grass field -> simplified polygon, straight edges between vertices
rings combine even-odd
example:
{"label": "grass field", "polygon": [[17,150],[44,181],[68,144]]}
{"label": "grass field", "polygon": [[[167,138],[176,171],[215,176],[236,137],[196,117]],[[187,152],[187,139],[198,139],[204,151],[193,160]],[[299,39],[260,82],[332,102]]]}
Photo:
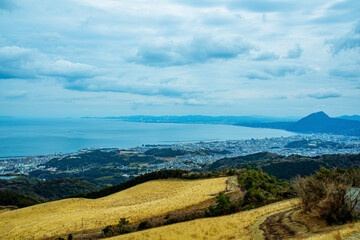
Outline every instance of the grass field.
{"label": "grass field", "polygon": [[298,201],[293,199],[272,204],[253,210],[241,212],[235,214],[212,218],[205,218],[161,227],[110,238],[113,240],[141,240],[145,239],[160,240],[175,240],[179,239],[184,240],[189,239],[199,239],[203,240],[208,239],[252,239],[250,231],[250,225],[259,217],[268,213],[283,209],[288,208],[298,203]]}
{"label": "grass field", "polygon": [[12,211],[0,213],[0,239],[9,239],[30,238],[34,237],[36,239],[81,231],[82,227],[82,217],[84,229],[99,229],[111,224],[116,224],[122,216],[133,222],[137,222],[149,217],[159,215],[195,204],[211,198],[210,193],[210,189],[213,194],[224,190],[226,186],[225,182],[227,178],[215,178],[217,179],[193,180],[163,180],[151,181],[103,198],[97,199],[67,199],[46,203]]}
{"label": "grass field", "polygon": [[[300,202],[296,199],[292,199],[276,203],[271,204],[257,209],[241,212],[235,214],[212,218],[207,218],[186,222],[146,230],[110,238],[112,240],[141,240],[145,239],[158,240],[175,240],[179,239],[184,240],[191,240],[195,239],[208,240],[225,240],[229,239],[254,240],[263,240],[264,238],[261,231],[256,231],[260,234],[254,235],[254,227],[259,228],[255,225],[257,220],[263,216],[270,216],[279,212],[285,211],[288,209],[294,209]],[[328,240],[338,240],[342,239],[347,240],[359,239],[360,235],[360,222],[356,222],[339,226],[326,227],[326,230],[318,234],[314,233],[306,237],[295,237],[295,239]],[[273,240],[278,238],[269,238]]]}

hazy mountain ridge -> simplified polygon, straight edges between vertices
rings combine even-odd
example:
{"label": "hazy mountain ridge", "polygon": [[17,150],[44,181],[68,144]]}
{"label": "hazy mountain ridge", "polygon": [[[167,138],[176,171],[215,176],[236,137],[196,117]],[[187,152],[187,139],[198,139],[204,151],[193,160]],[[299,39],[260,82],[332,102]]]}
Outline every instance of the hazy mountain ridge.
{"label": "hazy mountain ridge", "polygon": [[360,121],[360,115],[350,115],[352,116],[348,115],[343,115],[338,117],[336,117],[342,119],[353,120]]}
{"label": "hazy mountain ridge", "polygon": [[325,133],[342,135],[353,136],[360,136],[360,121],[329,117],[328,115],[321,111],[319,112],[313,113],[303,118],[296,122],[283,122],[261,123],[238,123],[235,125],[243,126],[259,128],[268,128],[281,129],[294,132],[305,133]]}

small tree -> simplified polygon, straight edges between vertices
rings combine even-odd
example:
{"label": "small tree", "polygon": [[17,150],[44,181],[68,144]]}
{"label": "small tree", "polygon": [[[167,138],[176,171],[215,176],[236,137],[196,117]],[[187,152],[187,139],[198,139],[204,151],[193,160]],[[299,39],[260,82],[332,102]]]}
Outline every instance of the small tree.
{"label": "small tree", "polygon": [[128,220],[125,219],[127,218],[121,218],[117,226],[119,230],[120,233],[123,233],[128,232],[127,226],[130,224]]}
{"label": "small tree", "polygon": [[108,237],[120,234],[127,233],[131,232],[132,231],[129,221],[124,218],[120,218],[119,223],[116,225],[111,225],[107,226],[103,229],[104,235]]}
{"label": "small tree", "polygon": [[209,210],[208,214],[211,216],[215,216],[229,214],[233,212],[232,207],[229,196],[227,196],[222,192],[220,192],[216,198],[216,206],[212,206],[207,210]]}

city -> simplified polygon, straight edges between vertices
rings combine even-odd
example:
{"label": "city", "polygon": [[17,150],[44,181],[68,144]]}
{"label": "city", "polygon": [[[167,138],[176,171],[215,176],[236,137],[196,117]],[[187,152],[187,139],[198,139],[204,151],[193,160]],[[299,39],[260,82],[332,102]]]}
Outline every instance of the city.
{"label": "city", "polygon": [[[164,149],[181,150],[187,153],[175,157],[161,158],[167,160],[160,163],[150,164],[131,164],[127,166],[120,165],[116,168],[126,171],[137,170],[137,174],[139,174],[166,169],[176,169],[193,170],[200,169],[205,165],[210,164],[220,159],[225,158],[247,155],[260,152],[270,152],[285,156],[293,155],[294,154],[304,156],[315,156],[327,154],[353,154],[360,153],[360,138],[347,136],[324,134],[315,134],[303,135],[304,134],[286,137],[240,140],[216,141],[187,143],[152,145],[143,145],[128,149],[126,151],[115,148],[99,148],[85,149],[72,153],[63,153],[35,156],[11,157],[4,157],[0,158],[0,178],[5,179],[13,178],[13,175],[20,174],[28,175],[31,171],[40,170],[57,171],[55,167],[45,169],[45,163],[53,159],[74,158],[78,158],[79,155],[97,150],[108,152],[118,151],[122,155],[135,155],[142,156],[147,151],[151,149]],[[84,168],[80,169],[67,169],[67,172],[76,172],[89,170],[91,168]],[[193,154],[205,150],[210,151],[210,154]],[[296,145],[290,143],[302,143]]]}

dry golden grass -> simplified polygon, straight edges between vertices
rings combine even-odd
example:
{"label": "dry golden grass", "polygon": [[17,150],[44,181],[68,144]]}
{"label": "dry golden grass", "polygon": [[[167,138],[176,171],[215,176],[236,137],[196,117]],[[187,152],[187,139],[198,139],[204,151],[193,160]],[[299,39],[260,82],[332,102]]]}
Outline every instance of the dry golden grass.
{"label": "dry golden grass", "polygon": [[[262,234],[254,235],[253,228],[258,226],[258,220],[264,219],[268,216],[294,207],[299,205],[299,201],[296,199],[292,199],[268,205],[257,209],[220,217],[200,219],[161,227],[118,236],[109,239],[114,240],[142,240],[146,239],[157,240],[175,240],[179,239],[183,240],[192,239],[206,240],[225,239],[260,240],[264,239]],[[296,239],[321,240],[347,240],[360,239],[360,222],[330,227],[328,225],[322,234],[314,234],[308,238],[302,236],[293,238]],[[311,220],[308,224],[312,224]]]}
{"label": "dry golden grass", "polygon": [[[307,239],[312,240],[329,240],[350,239],[348,240],[360,239],[360,222],[355,222],[357,223],[351,223],[340,226],[334,226],[330,228],[325,233],[314,235]],[[355,237],[351,235],[357,233]]]}
{"label": "dry golden grass", "polygon": [[0,214],[6,212],[10,211],[10,209],[0,209]]}
{"label": "dry golden grass", "polygon": [[113,240],[141,240],[145,239],[158,240],[173,240],[182,239],[180,240],[192,239],[252,239],[249,228],[254,221],[259,217],[268,213],[291,207],[298,204],[298,200],[292,199],[272,204],[253,210],[241,212],[226,216],[211,218],[207,218],[186,222],[156,228],[124,235],[122,235],[111,238]]}
{"label": "dry golden grass", "polygon": [[33,237],[36,239],[74,232],[81,231],[81,219],[84,218],[84,229],[95,229],[102,228],[108,225],[117,223],[121,217],[125,217],[132,222],[137,222],[143,219],[162,214],[202,202],[212,197],[209,194],[211,188],[212,193],[217,193],[225,189],[225,182],[227,178],[218,178],[214,179],[196,180],[191,181],[183,180],[165,180],[151,181],[120,192],[100,199],[68,199],[46,203],[12,211],[0,213],[0,239],[15,239]]}

